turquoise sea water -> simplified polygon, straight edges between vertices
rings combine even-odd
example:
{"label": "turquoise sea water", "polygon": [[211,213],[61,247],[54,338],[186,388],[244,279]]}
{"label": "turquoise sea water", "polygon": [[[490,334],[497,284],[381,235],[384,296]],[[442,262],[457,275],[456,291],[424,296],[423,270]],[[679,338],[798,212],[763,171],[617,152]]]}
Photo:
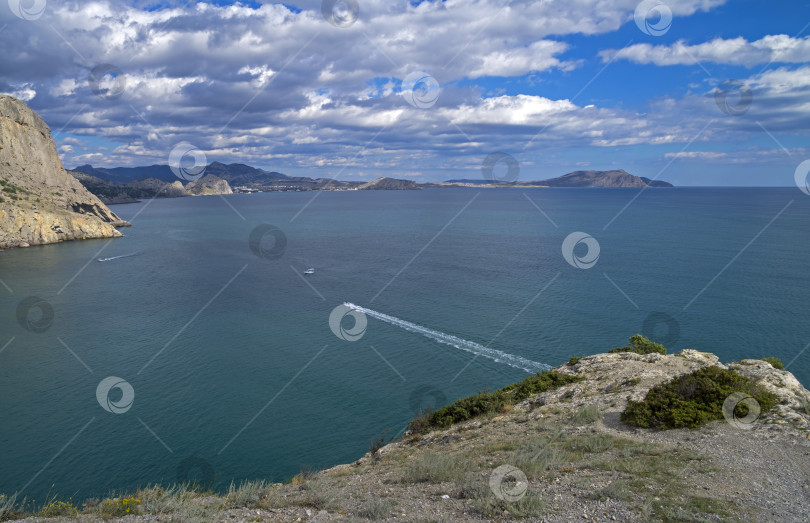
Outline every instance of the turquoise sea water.
{"label": "turquoise sea water", "polygon": [[[81,500],[150,483],[169,483],[189,477],[221,487],[233,480],[261,478],[286,479],[305,466],[322,467],[356,460],[382,431],[398,435],[418,408],[515,382],[528,374],[508,358],[476,357],[483,345],[540,364],[558,365],[574,354],[605,352],[639,331],[666,342],[671,352],[688,347],[717,353],[723,361],[777,355],[805,383],[810,383],[810,350],[795,359],[810,341],[807,225],[810,221],[810,199],[795,189],[676,189],[644,191],[617,189],[442,190],[319,193],[284,193],[158,200],[113,208],[133,225],[121,239],[87,241],[0,252],[0,336],[0,491],[42,500],[50,493]],[[417,326],[406,328],[368,315],[366,333],[357,341],[340,340],[329,327],[330,312],[345,301]],[[560,249],[566,237],[574,231],[590,234],[599,244],[599,260],[588,270],[569,265]],[[281,229],[288,242],[281,258],[258,257],[248,245],[252,230],[265,223]],[[97,386],[110,375],[126,381],[135,395],[130,407],[118,387],[97,401]],[[32,295],[48,303],[27,313],[19,304]],[[270,254],[281,247],[266,235],[262,247]],[[578,245],[574,255],[586,260],[586,245]],[[33,325],[25,329],[17,317],[20,311]],[[317,272],[305,279],[299,273],[310,266]],[[342,327],[352,333],[352,321],[346,318]]]}

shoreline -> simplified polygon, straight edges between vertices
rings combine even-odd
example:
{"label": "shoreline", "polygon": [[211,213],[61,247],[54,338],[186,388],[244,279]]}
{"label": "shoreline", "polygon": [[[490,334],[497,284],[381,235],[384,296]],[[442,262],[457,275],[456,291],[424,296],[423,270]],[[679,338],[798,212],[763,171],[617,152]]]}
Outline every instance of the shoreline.
{"label": "shoreline", "polygon": [[[219,521],[349,521],[356,517],[393,521],[433,519],[447,521],[519,520],[568,521],[586,516],[589,521],[645,521],[677,514],[745,521],[791,521],[810,511],[806,473],[810,464],[810,414],[797,404],[799,394],[810,400],[810,393],[789,373],[761,360],[744,360],[724,365],[712,354],[687,349],[671,355],[625,351],[576,358],[551,370],[574,381],[531,395],[508,408],[482,414],[444,428],[419,431],[414,427],[395,442],[372,441],[370,451],[356,461],[315,472],[302,471],[288,482],[247,481],[216,494],[202,486],[145,487],[127,496],[92,502],[82,510],[47,521],[157,521],[167,515],[172,521],[214,520]],[[653,430],[629,426],[618,419],[630,400],[642,401],[649,390],[673,378],[708,368],[732,369],[778,395],[781,402],[744,428],[722,419],[694,429]],[[491,480],[499,467],[509,465],[529,477],[523,494],[511,501],[499,498]],[[41,514],[20,514],[25,522],[44,521]],[[52,510],[72,510],[65,507],[52,500]],[[767,478],[767,488],[749,478]],[[779,503],[779,499],[794,499],[792,504]]]}

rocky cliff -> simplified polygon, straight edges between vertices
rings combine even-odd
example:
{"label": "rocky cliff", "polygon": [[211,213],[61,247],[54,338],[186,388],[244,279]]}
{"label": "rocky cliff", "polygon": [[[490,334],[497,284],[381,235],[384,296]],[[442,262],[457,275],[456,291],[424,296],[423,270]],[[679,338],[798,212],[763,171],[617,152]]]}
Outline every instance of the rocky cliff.
{"label": "rocky cliff", "polygon": [[233,194],[231,187],[227,181],[211,174],[208,174],[198,180],[190,182],[185,186],[185,191],[190,195],[194,196],[217,195],[224,195]]}
{"label": "rocky cliff", "polygon": [[123,221],[95,196],[85,189],[81,183],[67,173],[61,163],[49,128],[39,116],[23,102],[10,96],[0,95],[0,248],[21,247],[81,239],[118,237],[122,234],[115,228],[130,225]]}

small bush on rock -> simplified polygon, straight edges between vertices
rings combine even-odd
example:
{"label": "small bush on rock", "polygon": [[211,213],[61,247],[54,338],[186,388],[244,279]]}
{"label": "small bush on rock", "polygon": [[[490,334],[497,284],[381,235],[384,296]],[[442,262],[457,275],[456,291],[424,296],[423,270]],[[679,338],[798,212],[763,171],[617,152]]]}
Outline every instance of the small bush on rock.
{"label": "small bush on rock", "polygon": [[40,516],[47,517],[69,516],[76,515],[78,512],[77,508],[69,502],[57,501],[52,501],[42,507],[39,513]]}
{"label": "small bush on rock", "polygon": [[631,352],[644,355],[645,354],[658,353],[664,355],[668,354],[664,346],[658,343],[653,342],[647,338],[639,334],[630,337],[629,339],[630,345],[623,347],[618,347],[610,350],[609,353]]}
{"label": "small bush on rock", "polygon": [[779,358],[773,357],[766,357],[762,358],[762,360],[768,363],[776,369],[779,370],[784,370],[784,366]]}
{"label": "small bush on rock", "polygon": [[[640,427],[664,429],[689,427],[695,428],[714,420],[723,419],[722,406],[727,397],[735,392],[743,392],[753,397],[760,405],[761,413],[765,413],[780,402],[778,396],[767,391],[747,378],[732,370],[721,369],[717,367],[707,367],[678,377],[650,389],[643,401],[638,402],[630,400],[625,410],[621,415],[622,422]],[[741,416],[747,415],[747,406],[740,404],[737,408],[741,410],[735,413]]]}

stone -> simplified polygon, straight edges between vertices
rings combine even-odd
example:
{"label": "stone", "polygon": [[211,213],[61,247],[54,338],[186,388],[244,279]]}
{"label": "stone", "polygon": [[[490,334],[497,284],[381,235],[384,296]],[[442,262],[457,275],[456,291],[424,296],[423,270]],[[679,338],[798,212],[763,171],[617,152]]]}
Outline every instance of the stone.
{"label": "stone", "polygon": [[0,248],[25,247],[80,239],[121,237],[117,227],[129,226],[78,181],[67,173],[60,160],[49,128],[37,113],[20,100],[6,95],[0,95]]}

